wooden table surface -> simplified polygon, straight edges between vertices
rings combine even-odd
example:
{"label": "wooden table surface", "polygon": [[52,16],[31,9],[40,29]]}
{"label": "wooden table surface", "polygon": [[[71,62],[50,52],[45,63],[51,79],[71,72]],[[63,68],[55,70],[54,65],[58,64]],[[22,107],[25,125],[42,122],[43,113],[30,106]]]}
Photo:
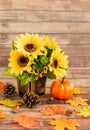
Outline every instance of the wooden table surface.
{"label": "wooden table surface", "polygon": [[[47,102],[50,97],[50,94],[48,93],[46,93],[44,97],[42,97],[43,104],[38,106],[38,107],[33,109],[29,109],[24,107],[20,107],[20,109],[17,113],[13,113],[11,108],[3,106],[4,105],[0,105],[0,109],[3,109],[4,112],[8,114],[8,118],[4,119],[0,119],[0,130],[28,130],[28,129],[21,126],[17,123],[13,122],[13,118],[19,115],[24,114],[29,116],[33,116],[38,118],[39,122],[39,123],[38,127],[30,128],[30,130],[52,130],[55,128],[47,123],[49,122],[53,119],[58,117],[61,118],[63,117],[73,119],[77,121],[80,125],[80,127],[77,127],[76,130],[90,130],[90,117],[85,118],[83,117],[77,117],[73,115],[69,116],[67,116],[59,114],[51,116],[46,116],[40,115],[42,114],[38,111],[42,108],[43,108],[48,105],[57,105],[64,106],[62,107],[69,109],[73,107],[68,104],[67,105],[65,100],[56,100],[58,99],[53,100],[52,104],[48,104]],[[83,98],[87,98],[88,100],[88,104],[90,104],[90,88],[83,88],[83,90],[85,93],[81,95],[73,95],[76,96],[81,96]],[[3,99],[3,95],[1,93],[0,95],[0,99]]]}

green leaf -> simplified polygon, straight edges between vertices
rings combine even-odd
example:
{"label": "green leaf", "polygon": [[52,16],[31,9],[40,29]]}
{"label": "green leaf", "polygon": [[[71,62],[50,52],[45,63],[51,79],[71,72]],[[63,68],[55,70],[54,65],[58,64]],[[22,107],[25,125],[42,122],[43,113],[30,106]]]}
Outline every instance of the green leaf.
{"label": "green leaf", "polygon": [[11,49],[13,50],[17,49],[15,45],[16,45],[15,41],[12,41],[12,44]]}
{"label": "green leaf", "polygon": [[23,86],[29,83],[30,82],[35,81],[37,78],[38,77],[34,74],[29,74],[26,72],[22,72],[24,73],[17,78],[20,80],[20,85]]}
{"label": "green leaf", "polygon": [[10,72],[11,68],[9,67],[7,67],[3,72],[3,74],[14,77],[16,77],[15,74],[11,74]]}
{"label": "green leaf", "polygon": [[38,70],[36,71],[42,72],[43,70],[43,65],[40,63],[36,64],[33,64],[32,68],[33,66],[33,70]]}
{"label": "green leaf", "polygon": [[3,100],[0,100],[0,104],[10,107],[20,106],[18,105],[20,105],[20,101],[18,100],[14,100],[7,99]]}
{"label": "green leaf", "polygon": [[54,75],[53,72],[48,71],[46,75],[47,77],[52,79],[56,79],[55,73]]}
{"label": "green leaf", "polygon": [[44,65],[46,65],[48,62],[48,57],[44,56],[41,56],[40,58],[40,62]]}

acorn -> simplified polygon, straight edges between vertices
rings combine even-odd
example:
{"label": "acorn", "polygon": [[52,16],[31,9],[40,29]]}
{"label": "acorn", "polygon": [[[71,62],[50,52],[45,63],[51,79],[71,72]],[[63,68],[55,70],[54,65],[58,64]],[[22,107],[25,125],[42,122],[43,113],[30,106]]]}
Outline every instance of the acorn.
{"label": "acorn", "polygon": [[26,92],[23,97],[23,103],[26,107],[31,108],[33,108],[40,104],[40,99],[39,95],[35,94],[37,93],[31,92]]}
{"label": "acorn", "polygon": [[3,95],[8,98],[15,96],[16,92],[15,86],[9,83],[7,83],[4,87]]}

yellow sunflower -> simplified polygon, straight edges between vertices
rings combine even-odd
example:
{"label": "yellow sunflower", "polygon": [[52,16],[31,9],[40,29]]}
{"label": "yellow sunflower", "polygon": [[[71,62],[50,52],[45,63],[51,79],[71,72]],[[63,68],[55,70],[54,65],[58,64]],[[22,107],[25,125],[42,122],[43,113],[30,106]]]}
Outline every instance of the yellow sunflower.
{"label": "yellow sunflower", "polygon": [[58,48],[60,49],[60,47],[55,40],[56,39],[52,39],[50,40],[47,36],[43,36],[45,37],[42,37],[42,41],[44,42],[44,45],[50,49],[54,50]]}
{"label": "yellow sunflower", "polygon": [[68,68],[68,62],[67,58],[69,58],[65,55],[63,55],[65,54],[58,49],[57,49],[54,51],[53,52],[51,55],[49,67],[49,70],[53,72],[56,76],[56,78],[60,78],[66,75],[67,73],[66,69]]}
{"label": "yellow sunflower", "polygon": [[8,66],[11,68],[10,74],[11,73],[16,75],[14,76],[18,76],[18,75],[23,73],[23,71],[25,71],[30,72],[31,68],[30,69],[30,64],[31,64],[33,60],[29,55],[25,54],[24,54],[21,52],[17,50],[13,50],[12,52],[11,50],[10,57],[9,61],[10,61]]}
{"label": "yellow sunflower", "polygon": [[15,45],[18,50],[24,53],[28,53],[29,55],[33,55],[34,58],[36,58],[38,57],[36,56],[41,54],[40,49],[43,45],[43,43],[40,37],[36,34],[28,34],[28,33],[24,35],[22,33],[19,38],[18,36],[15,41],[16,45]]}

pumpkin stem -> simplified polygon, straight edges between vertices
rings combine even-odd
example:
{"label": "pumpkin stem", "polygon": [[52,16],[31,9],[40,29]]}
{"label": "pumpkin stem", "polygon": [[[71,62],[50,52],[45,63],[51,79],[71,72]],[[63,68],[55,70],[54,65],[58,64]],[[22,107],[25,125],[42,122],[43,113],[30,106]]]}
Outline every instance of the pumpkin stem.
{"label": "pumpkin stem", "polygon": [[65,76],[64,78],[63,76],[61,83],[64,83]]}

